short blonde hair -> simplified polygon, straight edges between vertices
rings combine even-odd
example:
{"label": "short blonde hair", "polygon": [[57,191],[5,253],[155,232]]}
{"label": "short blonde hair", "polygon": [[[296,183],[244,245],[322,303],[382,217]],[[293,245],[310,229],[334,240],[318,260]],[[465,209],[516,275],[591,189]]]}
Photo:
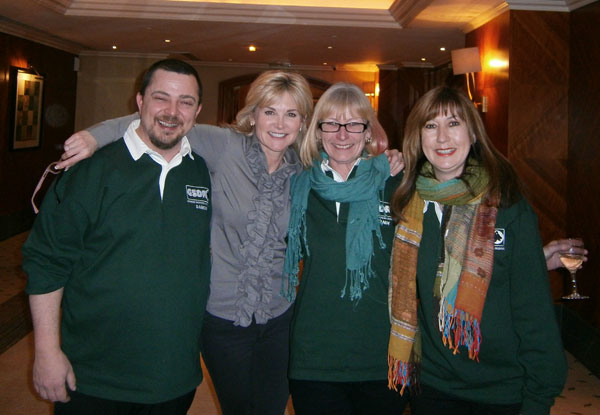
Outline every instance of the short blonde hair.
{"label": "short blonde hair", "polygon": [[[271,105],[278,99],[282,97],[285,93],[289,93],[297,106],[297,109],[304,123],[310,118],[313,107],[313,99],[309,84],[303,76],[294,72],[289,72],[272,70],[261,73],[252,83],[245,100],[245,106],[236,114],[236,121],[232,128],[238,132],[248,135],[251,135],[254,131],[254,126],[251,121],[254,112],[257,108]],[[295,145],[303,139],[303,132],[307,129],[303,128],[298,135]]]}
{"label": "short blonde hair", "polygon": [[365,145],[366,152],[371,156],[381,154],[387,147],[388,143],[387,136],[383,128],[377,119],[375,112],[365,94],[357,85],[341,82],[333,85],[327,89],[316,104],[313,117],[307,130],[306,136],[300,146],[300,159],[305,167],[310,167],[314,160],[319,160],[322,147],[322,143],[317,137],[318,125],[324,118],[334,114],[339,114],[349,110],[350,112],[367,121],[368,125],[367,130],[371,137],[371,141]]}

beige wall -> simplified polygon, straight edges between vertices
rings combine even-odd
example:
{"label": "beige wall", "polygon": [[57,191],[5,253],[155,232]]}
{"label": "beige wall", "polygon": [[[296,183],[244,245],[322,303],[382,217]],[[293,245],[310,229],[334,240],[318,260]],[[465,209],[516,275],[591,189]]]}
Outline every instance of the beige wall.
{"label": "beige wall", "polygon": [[[142,72],[161,57],[102,56],[92,55],[81,55],[80,60],[77,89],[77,102],[75,122],[75,129],[79,130],[103,120],[127,114],[136,110],[135,101],[135,88]],[[219,66],[204,66],[200,63],[192,63],[198,71],[203,83],[203,108],[198,119],[199,123],[215,124],[217,119],[218,93],[219,82],[228,79],[246,74],[260,73],[268,68],[262,67]],[[373,82],[377,74],[370,72],[358,72],[323,70],[299,70],[303,74],[332,83],[342,81],[355,83],[362,87],[362,82]]]}

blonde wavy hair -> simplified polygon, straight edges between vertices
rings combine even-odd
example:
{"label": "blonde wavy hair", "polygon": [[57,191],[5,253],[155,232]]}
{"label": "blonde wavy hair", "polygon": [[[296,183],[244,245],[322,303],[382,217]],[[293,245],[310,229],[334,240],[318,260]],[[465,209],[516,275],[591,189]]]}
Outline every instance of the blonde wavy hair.
{"label": "blonde wavy hair", "polygon": [[[251,121],[253,114],[257,108],[270,106],[287,92],[296,103],[299,114],[302,118],[302,126],[304,126],[312,114],[313,104],[313,99],[309,84],[303,76],[294,72],[290,72],[273,70],[264,72],[252,82],[245,100],[245,106],[237,113],[235,123],[229,127],[240,133],[251,136],[254,132],[254,125]],[[302,127],[294,144],[298,149],[299,143],[304,139],[305,128]]]}

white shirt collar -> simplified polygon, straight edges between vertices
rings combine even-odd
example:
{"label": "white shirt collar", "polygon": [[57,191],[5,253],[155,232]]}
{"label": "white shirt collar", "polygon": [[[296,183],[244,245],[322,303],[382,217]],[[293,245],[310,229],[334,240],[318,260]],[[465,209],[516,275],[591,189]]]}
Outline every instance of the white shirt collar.
{"label": "white shirt collar", "polygon": [[427,210],[430,203],[434,205],[436,215],[440,224],[441,224],[443,216],[443,206],[439,203],[435,201],[433,201],[425,200],[424,208],[423,209],[423,213],[425,214]]}
{"label": "white shirt collar", "polygon": [[170,170],[176,167],[182,163],[184,157],[187,155],[193,160],[194,159],[188,139],[184,136],[181,141],[180,151],[169,162],[159,153],[149,148],[138,135],[136,129],[139,127],[140,121],[139,119],[132,122],[129,126],[124,136],[124,140],[130,154],[135,161],[138,161],[144,154],[148,154],[152,160],[161,166],[161,172],[158,183],[161,200],[164,194],[164,189],[167,176]]}
{"label": "white shirt collar", "polygon": [[[167,162],[162,155],[148,147],[139,136],[136,130],[140,124],[140,119],[132,121],[124,135],[124,141],[132,157],[136,162],[144,154],[149,154],[153,160],[157,161],[160,164],[162,164],[157,158],[161,159],[165,163]],[[187,155],[193,160],[194,159],[190,144],[186,136],[184,136],[181,141],[179,154],[182,158]]]}
{"label": "white shirt collar", "polygon": [[[324,158],[321,163],[321,168],[324,173],[328,171],[332,172],[334,181],[339,182],[344,182],[346,179],[341,176],[338,172],[331,167],[329,163],[329,159]],[[336,202],[336,211],[339,219],[340,202]],[[360,163],[361,159],[360,156],[355,162],[353,165],[351,170]]]}
{"label": "white shirt collar", "polygon": [[[343,178],[336,170],[332,168],[329,162],[329,159],[324,158],[321,163],[321,168],[324,173],[329,171],[332,172],[334,180],[337,182],[342,182],[346,180],[346,178]],[[361,159],[360,156],[354,163],[351,170],[360,163]]]}

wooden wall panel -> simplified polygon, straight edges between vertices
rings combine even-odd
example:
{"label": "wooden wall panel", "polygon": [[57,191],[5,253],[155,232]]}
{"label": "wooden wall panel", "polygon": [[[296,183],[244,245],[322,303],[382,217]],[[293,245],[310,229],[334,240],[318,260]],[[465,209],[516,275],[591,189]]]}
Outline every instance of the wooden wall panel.
{"label": "wooden wall panel", "polygon": [[[488,133],[497,148],[507,156],[518,172],[527,190],[527,196],[538,215],[542,237],[545,242],[566,235],[566,195],[568,124],[569,34],[569,14],[565,13],[510,11],[499,16],[466,36],[466,46],[479,46],[483,71],[477,74],[476,100],[486,95],[488,102],[488,112],[482,115]],[[564,276],[559,273],[552,273],[551,280],[553,298],[559,298],[563,292]],[[508,68],[490,66],[491,59],[508,61]]]}
{"label": "wooden wall panel", "polygon": [[379,79],[381,90],[379,98],[379,104],[378,117],[388,136],[390,148],[401,148],[405,122],[413,106],[420,97],[427,91],[438,85],[453,83],[454,79],[450,66],[446,64],[436,68],[402,68],[395,70],[389,70],[381,69],[379,73]]}
{"label": "wooden wall panel", "polygon": [[566,168],[568,133],[569,26],[569,14],[556,12],[511,11],[509,114],[509,130],[508,153],[529,191],[529,199],[538,213],[542,236],[545,241],[566,235]]}
{"label": "wooden wall panel", "polygon": [[[36,183],[48,163],[58,159],[61,153],[61,144],[73,131],[77,81],[77,75],[74,71],[74,55],[16,37],[0,33],[0,74],[0,113],[0,185],[0,219],[10,217],[19,212],[31,212],[29,200]],[[41,134],[41,144],[40,148],[13,151],[8,148],[11,136],[9,114],[11,99],[9,92],[8,74],[11,65],[26,67],[32,64],[38,72],[45,77],[43,101],[43,117]],[[7,225],[1,220],[0,237],[7,237],[2,232]]]}
{"label": "wooden wall panel", "polygon": [[600,328],[600,151],[600,77],[598,73],[600,66],[600,49],[597,44],[600,34],[600,2],[596,2],[571,13],[570,61],[571,69],[569,97],[569,127],[567,191],[567,229],[570,235],[582,236],[590,253],[588,263],[577,273],[580,291],[590,296],[590,300],[570,304],[580,315]]}
{"label": "wooden wall panel", "polygon": [[388,137],[390,148],[401,148],[402,117],[399,118],[401,102],[399,98],[399,87],[398,83],[397,70],[380,69],[379,75],[380,90],[378,112],[378,118]]}
{"label": "wooden wall panel", "polygon": [[[569,14],[555,12],[510,11],[510,41],[508,155],[524,183],[527,191],[527,196],[537,213],[542,237],[545,242],[566,236],[566,197],[568,125],[569,34]],[[559,272],[553,272],[551,278],[553,297],[558,300],[564,291],[565,277]]]}
{"label": "wooden wall panel", "polygon": [[478,46],[482,60],[482,72],[476,73],[476,88],[474,97],[476,101],[480,101],[484,95],[488,103],[488,111],[481,114],[488,134],[494,144],[504,155],[508,157],[508,84],[509,80],[507,67],[493,68],[487,62],[492,59],[503,59],[508,62],[509,56],[509,12],[505,12],[480,28],[467,34],[466,39],[467,47]]}

